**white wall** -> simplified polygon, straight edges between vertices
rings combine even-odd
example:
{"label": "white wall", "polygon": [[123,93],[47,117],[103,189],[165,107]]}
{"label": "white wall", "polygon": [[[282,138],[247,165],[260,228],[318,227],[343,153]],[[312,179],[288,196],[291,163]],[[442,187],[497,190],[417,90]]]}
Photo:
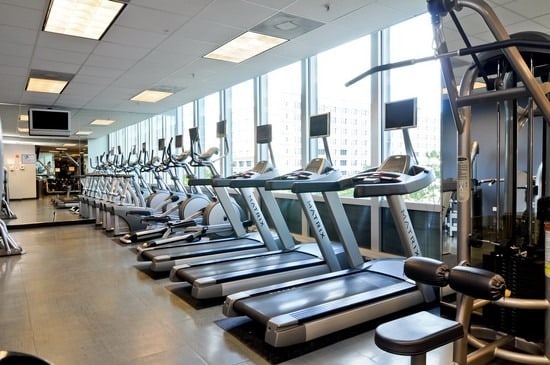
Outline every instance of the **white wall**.
{"label": "white wall", "polygon": [[36,162],[35,146],[31,145],[8,144],[4,144],[4,166],[7,170],[8,176],[9,199],[17,199],[36,198]]}

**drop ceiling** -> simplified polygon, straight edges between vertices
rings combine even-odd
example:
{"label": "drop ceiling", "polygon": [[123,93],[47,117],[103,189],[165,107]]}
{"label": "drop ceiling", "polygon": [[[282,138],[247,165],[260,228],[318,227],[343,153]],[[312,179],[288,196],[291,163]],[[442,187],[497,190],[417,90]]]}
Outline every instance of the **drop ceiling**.
{"label": "drop ceiling", "polygon": [[[72,110],[73,130],[92,130],[93,134],[87,138],[98,138],[110,132],[250,78],[423,13],[427,10],[425,0],[157,0],[131,0],[102,40],[98,41],[42,32],[43,19],[49,4],[49,0],[0,0],[0,116],[3,122],[4,136],[16,136],[21,139],[32,138],[17,130],[17,114],[27,112],[28,105]],[[205,59],[202,56],[246,31],[260,25],[281,12],[319,22],[321,26],[252,59],[237,64]],[[510,33],[526,30],[541,31],[550,34],[550,0],[490,0],[489,2]],[[61,95],[25,92],[27,77],[32,69],[75,74],[73,78]],[[474,45],[493,40],[480,18],[466,9],[458,13]],[[175,91],[174,95],[156,104],[131,102],[131,97],[147,88],[160,88]],[[455,31],[446,32],[450,50],[463,46]],[[117,120],[110,127],[91,127],[90,122],[97,118]]]}

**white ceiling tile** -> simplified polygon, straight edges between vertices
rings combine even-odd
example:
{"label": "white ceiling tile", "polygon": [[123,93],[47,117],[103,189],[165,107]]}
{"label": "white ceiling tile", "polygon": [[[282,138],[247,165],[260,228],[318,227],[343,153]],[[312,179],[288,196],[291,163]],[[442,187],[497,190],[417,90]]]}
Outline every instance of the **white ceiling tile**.
{"label": "white ceiling tile", "polygon": [[36,31],[41,30],[43,19],[43,13],[42,9],[35,9],[0,3],[0,24],[30,29]]}
{"label": "white ceiling tile", "polygon": [[143,31],[165,34],[169,34],[173,32],[190,19],[190,18],[180,14],[176,14],[164,11],[160,11],[155,9],[133,6],[131,1],[130,3],[123,11],[116,21],[116,25],[140,30]]}
{"label": "white ceiling tile", "polygon": [[167,37],[167,34],[162,34],[125,27],[119,26],[115,24],[115,25],[111,27],[104,37],[104,40],[125,45],[147,48],[154,48]]}
{"label": "white ceiling tile", "polygon": [[46,60],[44,59],[34,58],[30,66],[32,69],[39,70],[58,72],[70,74],[75,74],[79,70],[80,66],[79,64],[62,63],[57,61]]}
{"label": "white ceiling tile", "polygon": [[519,14],[523,17],[530,18],[538,17],[542,15],[550,14],[550,1],[546,0],[529,0],[529,4],[527,7],[524,1],[511,1],[503,5],[507,8]]}
{"label": "white ceiling tile", "polygon": [[303,0],[294,2],[293,4],[284,9],[284,12],[325,23],[339,18],[351,12],[361,8],[369,4],[377,2],[374,0],[345,0],[329,2],[325,0]]}
{"label": "white ceiling tile", "polygon": [[20,103],[25,104],[39,106],[49,106],[53,105],[59,96],[58,94],[45,93],[31,92],[24,92],[21,97]]}
{"label": "white ceiling tile", "polygon": [[26,70],[25,73],[28,73],[28,64],[30,60],[29,58],[25,57],[6,55],[2,55],[0,51],[0,65],[2,68],[0,72],[4,72],[4,67],[6,67],[6,70],[10,70],[10,71],[14,68],[23,68]]}
{"label": "white ceiling tile", "polygon": [[105,41],[101,41],[93,51],[93,54],[97,56],[105,56],[115,58],[121,58],[137,60],[143,57],[151,51],[151,48],[147,48],[136,46],[132,46]]}
{"label": "white ceiling tile", "polygon": [[174,13],[181,14],[188,16],[193,16],[197,14],[201,11],[211,3],[215,2],[215,0],[187,0],[183,1],[165,0],[156,0],[153,2],[150,0],[132,0],[131,3],[132,6],[137,6],[145,8],[150,8],[170,13]]}
{"label": "white ceiling tile", "polygon": [[209,6],[197,16],[197,19],[202,20],[207,20],[235,27],[249,29],[276,13],[273,9],[265,8],[267,7],[253,5],[240,0],[225,0],[223,1],[216,1]]}
{"label": "white ceiling tile", "polygon": [[0,42],[20,43],[33,46],[36,41],[36,31],[25,28],[15,26],[11,26],[5,25],[0,23]]}
{"label": "white ceiling tile", "polygon": [[86,75],[81,73],[83,72],[80,72],[72,78],[72,83],[75,82],[83,84],[88,84],[105,86],[109,85],[113,82],[113,78],[105,77],[98,75]]}
{"label": "white ceiling tile", "polygon": [[32,9],[45,10],[47,7],[48,2],[49,4],[49,0],[1,0],[0,3],[11,5],[15,5],[20,7]]}
{"label": "white ceiling tile", "polygon": [[100,67],[87,65],[83,65],[79,72],[79,75],[88,76],[92,76],[90,77],[97,76],[103,78],[107,78],[114,79],[118,78],[120,75],[124,74],[124,70],[117,69],[113,68]]}
{"label": "white ceiling tile", "polygon": [[264,6],[273,9],[280,10],[284,9],[291,4],[296,2],[296,0],[242,0],[245,2],[250,3],[256,5]]}
{"label": "white ceiling tile", "polygon": [[20,43],[15,43],[3,41],[0,48],[0,54],[2,57],[7,56],[14,56],[21,57],[26,59],[25,63],[29,63],[32,56],[33,50],[33,46],[31,45]]}
{"label": "white ceiling tile", "polygon": [[125,58],[118,58],[98,55],[92,54],[87,60],[85,64],[87,66],[115,69],[123,72],[127,70],[135,64],[137,60]]}
{"label": "white ceiling tile", "polygon": [[82,38],[59,34],[41,31],[39,32],[37,46],[50,48],[62,50],[66,50],[83,53],[88,53],[92,51],[97,45],[99,41],[88,39]]}
{"label": "white ceiling tile", "polygon": [[214,44],[219,45],[238,36],[246,31],[245,28],[229,26],[202,19],[194,19],[186,24],[177,32],[172,36],[168,38],[168,41],[172,43],[176,39],[190,39],[198,41],[207,42]]}
{"label": "white ceiling tile", "polygon": [[50,61],[75,64],[81,64],[85,62],[89,54],[87,53],[74,52],[62,49],[56,49],[45,47],[37,47],[34,54],[36,58]]}

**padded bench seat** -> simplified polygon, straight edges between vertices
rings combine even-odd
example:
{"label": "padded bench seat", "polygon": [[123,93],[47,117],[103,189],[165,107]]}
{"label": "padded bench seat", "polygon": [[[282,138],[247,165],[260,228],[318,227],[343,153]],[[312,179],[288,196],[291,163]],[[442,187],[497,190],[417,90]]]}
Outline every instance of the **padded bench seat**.
{"label": "padded bench seat", "polygon": [[400,355],[413,356],[412,364],[420,364],[425,362],[425,355],[429,351],[464,337],[464,333],[462,325],[458,322],[446,319],[426,311],[422,311],[383,324],[377,327],[375,333],[375,343],[381,349],[391,353]]}

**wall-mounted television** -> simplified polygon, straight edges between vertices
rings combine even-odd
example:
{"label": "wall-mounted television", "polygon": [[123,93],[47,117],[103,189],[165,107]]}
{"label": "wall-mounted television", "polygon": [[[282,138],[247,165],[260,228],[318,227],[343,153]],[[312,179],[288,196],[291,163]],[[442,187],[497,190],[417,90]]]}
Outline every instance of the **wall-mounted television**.
{"label": "wall-mounted television", "polygon": [[389,102],[385,104],[385,117],[384,130],[392,130],[416,127],[417,123],[417,98],[412,98],[393,102]]}
{"label": "wall-mounted television", "polygon": [[310,138],[314,138],[329,137],[330,135],[330,112],[321,114],[310,116],[309,134]]}
{"label": "wall-mounted television", "polygon": [[67,137],[71,135],[71,116],[70,111],[64,110],[30,108],[28,112],[29,118],[29,135],[34,136],[52,136]]}

